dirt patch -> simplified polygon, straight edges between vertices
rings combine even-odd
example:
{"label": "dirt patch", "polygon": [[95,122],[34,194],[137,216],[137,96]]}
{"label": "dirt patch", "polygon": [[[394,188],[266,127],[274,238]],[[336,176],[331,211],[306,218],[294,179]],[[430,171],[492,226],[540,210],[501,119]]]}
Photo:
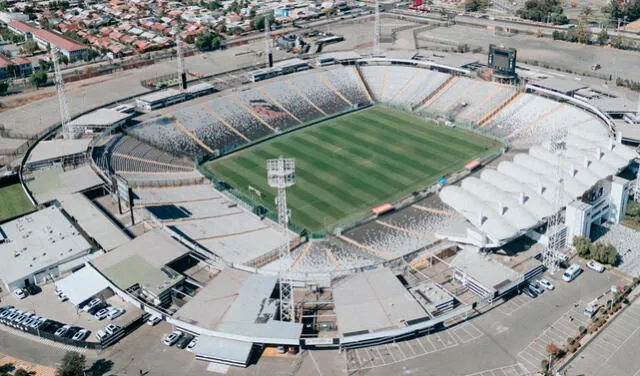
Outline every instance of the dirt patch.
{"label": "dirt patch", "polygon": [[623,30],[627,31],[636,32],[640,32],[640,19],[630,23],[623,27]]}
{"label": "dirt patch", "polygon": [[13,108],[17,108],[36,101],[46,98],[51,97],[56,95],[56,91],[50,91],[48,92],[42,92],[31,96],[14,99],[10,99],[6,101],[3,101],[0,107],[0,112],[4,112]]}

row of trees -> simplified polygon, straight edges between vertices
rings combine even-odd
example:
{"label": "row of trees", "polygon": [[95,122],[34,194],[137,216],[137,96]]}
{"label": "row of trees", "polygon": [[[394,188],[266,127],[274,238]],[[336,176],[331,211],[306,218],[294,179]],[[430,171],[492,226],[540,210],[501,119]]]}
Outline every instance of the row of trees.
{"label": "row of trees", "polygon": [[590,239],[585,237],[575,236],[573,239],[573,243],[576,250],[580,256],[586,259],[592,259],[603,264],[616,265],[619,259],[618,253],[616,249],[613,245],[599,242],[592,243]]}

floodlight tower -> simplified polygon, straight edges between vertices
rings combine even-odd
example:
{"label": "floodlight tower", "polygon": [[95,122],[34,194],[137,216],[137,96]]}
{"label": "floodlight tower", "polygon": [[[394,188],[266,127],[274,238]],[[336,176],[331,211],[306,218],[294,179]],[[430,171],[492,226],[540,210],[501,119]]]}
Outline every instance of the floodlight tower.
{"label": "floodlight tower", "polygon": [[636,181],[634,187],[634,201],[640,203],[640,171],[638,171],[636,175]]}
{"label": "floodlight tower", "polygon": [[375,7],[374,26],[374,30],[373,53],[373,57],[380,56],[381,51],[380,50],[380,8],[379,1],[375,0]]}
{"label": "floodlight tower", "polygon": [[62,130],[64,139],[70,139],[74,137],[75,130],[73,126],[70,125],[70,118],[67,99],[65,94],[64,81],[62,76],[58,54],[60,50],[58,48],[54,48],[51,52],[51,58],[54,68],[54,77],[60,112]]}
{"label": "floodlight tower", "polygon": [[180,37],[180,33],[181,29],[178,23],[176,27],[176,36],[175,34],[176,40],[175,39],[176,46],[176,50],[178,69],[178,74],[181,84],[182,91],[187,89],[187,83],[182,46],[182,42]]}
{"label": "floodlight tower", "polygon": [[562,131],[552,138],[551,150],[555,153],[558,158],[558,162],[554,174],[553,214],[549,219],[547,224],[548,238],[548,244],[542,255],[544,265],[551,274],[558,270],[559,258],[560,252],[565,245],[563,241],[563,233],[562,235],[564,221],[561,212],[564,200],[564,151],[566,138],[566,134]]}
{"label": "floodlight tower", "polygon": [[295,183],[295,159],[279,157],[281,158],[267,160],[267,177],[269,186],[277,189],[276,203],[278,211],[278,222],[281,227],[282,235],[280,250],[279,288],[280,296],[280,315],[281,321],[295,321],[294,302],[292,287],[292,282],[289,275],[291,264],[289,248],[289,237],[287,232],[290,213],[287,205],[286,188],[293,186]]}
{"label": "floodlight tower", "polygon": [[266,59],[265,63],[267,68],[269,68],[273,67],[273,62],[272,45],[270,37],[270,26],[268,17],[265,17],[264,21],[265,41],[265,59]]}

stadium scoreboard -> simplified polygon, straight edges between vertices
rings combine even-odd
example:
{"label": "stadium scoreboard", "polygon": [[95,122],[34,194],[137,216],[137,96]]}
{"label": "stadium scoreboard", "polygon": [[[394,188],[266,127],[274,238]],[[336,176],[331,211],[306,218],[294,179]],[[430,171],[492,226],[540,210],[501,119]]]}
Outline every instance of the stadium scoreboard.
{"label": "stadium scoreboard", "polygon": [[516,78],[516,64],[517,50],[513,48],[505,48],[492,44],[489,46],[488,61],[489,67],[493,69],[494,75],[506,78]]}

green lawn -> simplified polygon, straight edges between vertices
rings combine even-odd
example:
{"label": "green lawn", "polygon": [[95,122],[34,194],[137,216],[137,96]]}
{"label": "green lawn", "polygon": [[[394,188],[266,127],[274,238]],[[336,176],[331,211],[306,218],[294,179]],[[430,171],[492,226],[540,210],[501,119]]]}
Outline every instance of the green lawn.
{"label": "green lawn", "polygon": [[[324,122],[271,140],[208,163],[204,167],[229,184],[270,209],[274,209],[274,190],[266,184],[266,160],[280,156],[295,158],[297,183],[287,191],[288,205],[292,212],[292,222],[313,231],[331,228],[349,218],[361,216],[377,205],[393,201],[425,187],[444,175],[462,168],[465,163],[487,150],[500,146],[497,142],[469,132],[437,125],[401,111],[376,106]],[[262,191],[262,199],[247,190],[249,185]]]}
{"label": "green lawn", "polygon": [[14,184],[0,188],[0,221],[20,215],[35,210],[28,198],[25,194],[20,184]]}

